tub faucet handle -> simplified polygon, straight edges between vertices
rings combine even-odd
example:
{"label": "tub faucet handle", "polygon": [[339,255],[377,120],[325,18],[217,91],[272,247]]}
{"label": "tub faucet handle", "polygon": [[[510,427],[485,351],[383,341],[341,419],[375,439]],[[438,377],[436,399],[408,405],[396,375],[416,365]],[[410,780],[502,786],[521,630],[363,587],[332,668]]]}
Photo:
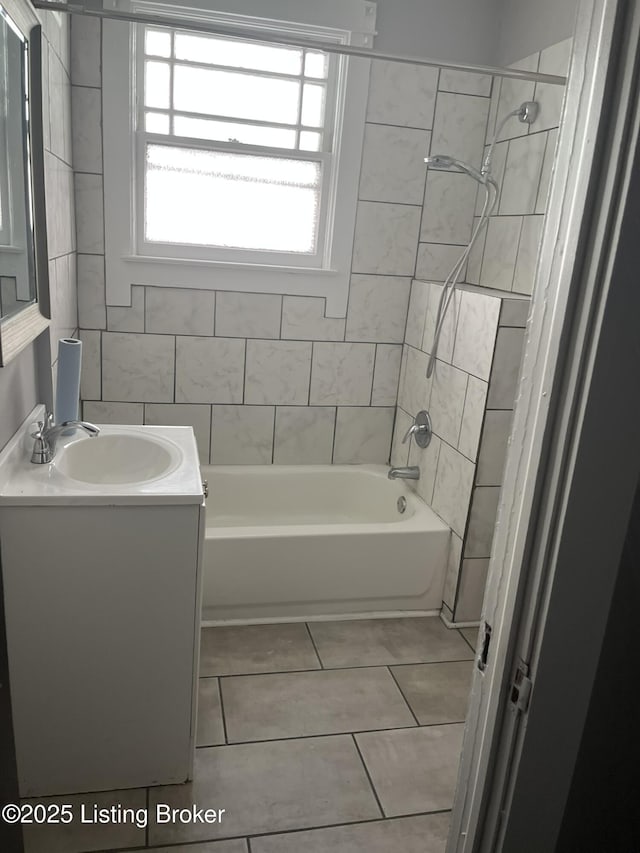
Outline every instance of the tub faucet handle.
{"label": "tub faucet handle", "polygon": [[432,426],[430,416],[425,410],[420,410],[416,416],[414,423],[410,426],[402,440],[403,445],[414,435],[416,443],[420,448],[426,448],[430,443],[432,436]]}

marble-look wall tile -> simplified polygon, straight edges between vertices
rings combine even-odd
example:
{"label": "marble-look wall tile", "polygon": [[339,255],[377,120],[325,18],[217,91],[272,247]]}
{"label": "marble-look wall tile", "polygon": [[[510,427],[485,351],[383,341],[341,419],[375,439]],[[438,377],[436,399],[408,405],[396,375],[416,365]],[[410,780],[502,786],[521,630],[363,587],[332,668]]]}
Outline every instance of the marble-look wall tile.
{"label": "marble-look wall tile", "polygon": [[466,394],[468,374],[445,363],[436,360],[435,367],[432,377],[432,386],[429,409],[434,431],[438,436],[453,447],[457,447],[459,439]]}
{"label": "marble-look wall tile", "polygon": [[398,405],[414,418],[419,410],[428,409],[431,391],[431,378],[426,378],[428,355],[407,345],[403,349],[403,355],[399,388]]}
{"label": "marble-look wall tile", "polygon": [[546,134],[536,133],[510,141],[504,177],[502,184],[499,211],[500,215],[517,215],[534,213],[538,192],[543,163],[546,144]]}
{"label": "marble-look wall tile", "polygon": [[473,73],[441,68],[438,86],[439,91],[444,91],[462,94],[475,95],[487,97],[491,96],[492,83],[492,79],[491,75]]}
{"label": "marble-look wall tile", "polygon": [[478,448],[483,421],[485,414],[485,408],[488,386],[486,382],[473,376],[469,375],[459,440],[458,446],[459,451],[474,462],[478,456]]}
{"label": "marble-look wall tile", "polygon": [[501,328],[498,332],[488,394],[488,408],[503,409],[513,409],[516,398],[524,340],[525,329]]}
{"label": "marble-look wall tile", "polygon": [[313,346],[313,358],[311,376],[310,405],[359,405],[366,406],[370,403],[375,353],[375,345],[360,343],[328,343],[316,342]]}
{"label": "marble-look wall tile", "polygon": [[48,108],[50,129],[50,150],[54,155],[65,163],[70,164],[70,159],[66,159],[65,142],[66,130],[64,121],[65,117],[65,108],[64,104],[65,94],[65,73],[57,53],[50,49],[48,53],[48,66],[49,100]]}
{"label": "marble-look wall tile", "polygon": [[483,380],[489,380],[496,333],[500,309],[500,300],[494,297],[465,290],[462,294],[453,358],[454,366]]}
{"label": "marble-look wall tile", "polygon": [[282,296],[274,294],[265,294],[219,291],[216,295],[216,313],[215,332],[216,336],[237,337],[246,337],[266,339],[279,338],[282,307]]}
{"label": "marble-look wall tile", "polygon": [[476,484],[480,486],[500,486],[503,481],[503,474],[508,448],[508,443],[513,416],[513,412],[509,410],[488,410],[485,415],[485,420],[482,435],[476,475]]}
{"label": "marble-look wall tile", "polygon": [[416,481],[409,481],[416,492],[428,505],[432,505],[438,462],[442,443],[439,437],[434,434],[427,448],[421,448],[411,439],[408,461],[408,465],[417,465],[420,470],[420,478]]}
{"label": "marble-look wall tile", "polygon": [[201,464],[208,464],[211,424],[211,406],[205,405],[175,404],[164,404],[146,403],[145,408],[145,424],[164,426],[189,426],[193,428],[197,444]]}
{"label": "marble-look wall tile", "polygon": [[557,142],[558,130],[552,130],[547,134],[547,138],[545,152],[535,210],[536,214],[545,214],[548,200],[552,170],[555,157],[555,153]]}
{"label": "marble-look wall tile", "polygon": [[371,463],[387,464],[389,459],[394,419],[394,408],[339,407],[337,413],[334,452],[333,460],[335,464]]}
{"label": "marble-look wall tile", "polygon": [[[442,323],[440,334],[437,343],[437,356],[439,360],[448,363],[452,363],[456,332],[461,303],[463,296],[463,290],[455,289],[449,297],[445,296],[449,301]],[[443,285],[432,282],[429,286],[430,290],[423,335],[422,350],[430,354],[436,348],[435,338],[440,301],[443,294]]]}
{"label": "marble-look wall tile", "polygon": [[247,357],[245,387],[245,403],[280,405],[307,405],[309,401],[309,379],[311,366],[312,344],[308,342],[249,340],[247,344]]}
{"label": "marble-look wall tile", "polygon": [[468,527],[464,545],[464,556],[474,558],[486,558],[490,557],[500,493],[500,486],[496,487],[474,487]]}
{"label": "marble-look wall tile", "polygon": [[459,536],[464,537],[465,529],[473,483],[475,465],[465,457],[442,441],[439,455],[432,506],[438,514]]}
{"label": "marble-look wall tile", "polygon": [[181,288],[147,287],[145,291],[145,327],[147,332],[181,335],[207,336],[213,334],[214,326],[215,295],[213,291],[189,290]]}
{"label": "marble-look wall tile", "polygon": [[[463,251],[463,246],[432,243],[419,243],[415,277],[419,279],[435,282],[444,282],[449,276],[454,266],[459,260]],[[459,279],[464,282],[465,270],[463,267]]]}
{"label": "marble-look wall tile", "polygon": [[376,348],[375,362],[371,400],[371,406],[396,406],[402,353],[402,345],[388,344],[378,344]]}
{"label": "marble-look wall tile", "polygon": [[513,292],[532,294],[534,286],[538,255],[542,236],[542,231],[544,224],[544,216],[526,216],[523,220],[513,282]]}
{"label": "marble-look wall tile", "polygon": [[412,276],[414,272],[419,228],[421,215],[421,207],[408,205],[370,202],[359,202],[356,223],[352,267],[353,272],[386,275]]}
{"label": "marble-look wall tile", "polygon": [[241,403],[243,399],[243,381],[245,357],[245,341],[225,338],[190,337],[176,337],[176,402],[187,403]]}
{"label": "marble-look wall tile", "polygon": [[41,41],[41,60],[43,72],[41,76],[42,90],[42,122],[43,146],[45,151],[51,151],[51,141],[50,124],[49,105],[51,100],[50,95],[50,79],[48,71],[49,67],[49,54],[50,48],[47,40],[44,37]]}
{"label": "marble-look wall tile", "polygon": [[83,404],[83,419],[93,424],[140,425],[144,424],[144,403],[126,403],[95,401],[85,400]]}
{"label": "marble-look wall tile", "polygon": [[489,99],[481,97],[443,92],[438,92],[431,144],[431,155],[446,154],[480,168],[485,137],[489,106]]}
{"label": "marble-look wall tile", "polygon": [[102,173],[103,169],[102,156],[102,113],[101,90],[87,87],[72,86],[72,126],[73,148],[73,167],[76,172],[96,173]]}
{"label": "marble-look wall tile", "polygon": [[[535,82],[510,78],[503,78],[501,82],[499,103],[497,113],[496,128],[508,114],[518,108],[523,102],[534,100]],[[507,120],[502,130],[498,135],[498,141],[528,135],[529,125],[520,121],[514,116]],[[509,67],[519,70],[537,71],[539,54],[537,53],[513,63]]]}
{"label": "marble-look wall tile", "polygon": [[414,280],[411,285],[410,297],[409,301],[406,326],[404,338],[404,342],[416,348],[421,348],[423,336],[425,320],[430,289],[430,285],[426,282]]}
{"label": "marble-look wall tile", "polygon": [[489,564],[489,559],[464,559],[461,569],[457,603],[455,608],[454,619],[460,622],[476,622],[480,620],[482,613],[482,608]]}
{"label": "marble-look wall tile", "polygon": [[172,402],[174,390],[175,348],[174,338],[168,336],[103,332],[102,339],[103,400],[127,402]]}
{"label": "marble-look wall tile", "polygon": [[502,301],[499,323],[500,326],[508,326],[512,327],[525,328],[527,324],[530,307],[530,299],[523,297],[516,297],[512,298],[504,298]]}
{"label": "marble-look wall tile", "polygon": [[461,566],[462,546],[462,539],[454,533],[452,533],[443,593],[443,600],[452,611],[455,605],[459,574]]}
{"label": "marble-look wall tile", "polygon": [[79,252],[89,254],[104,254],[103,196],[102,187],[102,177],[98,175],[84,174],[76,174],[75,179],[75,194],[77,247]]}
{"label": "marble-look wall tile", "polygon": [[466,175],[457,173],[429,168],[427,175],[420,240],[427,243],[467,244],[471,236],[473,213],[477,189],[477,184]]}
{"label": "marble-look wall tile", "polygon": [[217,465],[241,465],[272,464],[275,408],[272,406],[230,405],[213,405],[212,410],[211,453],[211,463]]}
{"label": "marble-look wall tile", "polygon": [[80,328],[89,329],[106,329],[105,287],[104,274],[104,257],[96,255],[85,255],[79,254],[77,260],[77,278],[78,320]]}
{"label": "marble-look wall tile", "polygon": [[[540,112],[535,125],[536,130],[547,129],[556,127],[560,124],[563,102],[567,86],[561,86],[536,82],[535,99],[540,105]],[[563,76],[568,75],[573,45],[573,38],[568,38],[541,51],[539,65],[539,72]]]}
{"label": "marble-look wall tile", "polygon": [[371,70],[367,118],[368,122],[428,129],[432,128],[439,69],[379,60],[374,60],[371,65]]}
{"label": "marble-look wall tile", "polygon": [[391,449],[390,464],[395,467],[403,467],[408,465],[410,447],[409,442],[403,443],[403,439],[413,422],[413,418],[408,415],[404,410],[398,407],[396,410],[396,415]]}
{"label": "marble-look wall tile", "polygon": [[282,328],[281,335],[283,339],[306,340],[343,341],[345,336],[345,318],[329,318],[325,317],[326,305],[326,299],[319,297],[284,296],[282,307]]}
{"label": "marble-look wall tile", "polygon": [[71,21],[71,80],[76,85],[101,87],[101,23],[99,19],[78,15],[73,15]]}
{"label": "marble-look wall tile", "polygon": [[332,459],[336,411],[335,407],[297,407],[277,407],[276,412],[273,462],[277,464],[331,464]]}
{"label": "marble-look wall tile", "polygon": [[[141,286],[131,286],[130,292],[131,298],[131,306],[107,306],[107,327],[109,331],[130,332],[145,332],[145,288]],[[102,263],[103,257],[99,256]]]}
{"label": "marble-look wall tile", "polygon": [[351,279],[346,327],[346,341],[355,341],[390,343],[402,343],[404,338],[411,279],[397,276],[353,275]]}
{"label": "marble-look wall tile", "polygon": [[492,217],[489,221],[480,281],[481,286],[508,291],[512,289],[519,238],[523,217],[509,216]]}
{"label": "marble-look wall tile", "polygon": [[92,330],[81,330],[79,336],[82,343],[82,358],[80,394],[81,400],[99,400],[102,395],[101,364],[101,332]]}
{"label": "marble-look wall tile", "polygon": [[422,201],[426,169],[424,162],[429,150],[430,136],[429,131],[378,124],[367,124],[365,130],[359,193],[359,199],[382,202],[395,202],[420,205]]}

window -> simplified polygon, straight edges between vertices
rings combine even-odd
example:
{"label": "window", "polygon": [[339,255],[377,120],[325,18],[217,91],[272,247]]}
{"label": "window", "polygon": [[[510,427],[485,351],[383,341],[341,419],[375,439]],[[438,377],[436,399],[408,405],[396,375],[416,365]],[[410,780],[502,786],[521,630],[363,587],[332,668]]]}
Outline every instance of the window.
{"label": "window", "polygon": [[[299,0],[295,5],[296,23],[284,19],[291,10],[289,0],[214,0],[227,10],[211,11],[212,0],[190,0],[190,8],[132,0],[129,10],[172,19],[173,28],[158,24],[133,26],[106,19],[103,24],[103,91],[105,244],[107,300],[110,305],[131,305],[131,284],[325,296],[328,316],[344,316],[348,291],[369,75],[369,61],[324,53],[310,45],[301,48],[268,41],[271,34],[371,47],[376,5],[366,0]],[[225,25],[225,36],[188,29],[192,21]],[[233,30],[244,25],[264,32],[264,41],[244,39]]]}
{"label": "window", "polygon": [[334,62],[323,52],[141,26],[138,36],[140,61],[138,77],[143,91],[137,93],[137,185],[141,197],[139,229],[145,252],[175,252],[177,246],[194,247],[183,252],[205,258],[274,262],[264,254],[299,255],[295,262],[323,267],[327,203],[332,187],[336,76]]}

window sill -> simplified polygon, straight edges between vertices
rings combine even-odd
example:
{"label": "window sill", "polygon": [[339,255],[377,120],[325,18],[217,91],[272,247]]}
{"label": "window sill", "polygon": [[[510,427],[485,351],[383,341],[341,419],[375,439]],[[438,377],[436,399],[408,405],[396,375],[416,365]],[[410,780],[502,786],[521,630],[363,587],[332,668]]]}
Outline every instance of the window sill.
{"label": "window sill", "polygon": [[111,306],[128,306],[132,305],[131,286],[141,286],[245,292],[322,298],[326,299],[325,316],[332,318],[344,318],[346,313],[350,273],[346,270],[285,266],[278,266],[137,255],[119,255],[107,245],[106,256],[106,282],[107,304]]}

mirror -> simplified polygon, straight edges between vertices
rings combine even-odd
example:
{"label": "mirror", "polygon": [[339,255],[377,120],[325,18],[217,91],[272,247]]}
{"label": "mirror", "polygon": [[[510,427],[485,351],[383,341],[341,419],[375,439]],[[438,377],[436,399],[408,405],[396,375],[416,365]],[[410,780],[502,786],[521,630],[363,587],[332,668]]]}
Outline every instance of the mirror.
{"label": "mirror", "polygon": [[[0,5],[0,366],[4,365],[49,324],[38,306],[38,289],[42,290],[42,276],[46,276],[46,239],[44,253],[36,251],[36,237],[44,238],[44,192],[41,125],[40,27],[20,26],[10,12],[16,11],[6,5]],[[25,36],[23,30],[30,30],[30,39]]]}

